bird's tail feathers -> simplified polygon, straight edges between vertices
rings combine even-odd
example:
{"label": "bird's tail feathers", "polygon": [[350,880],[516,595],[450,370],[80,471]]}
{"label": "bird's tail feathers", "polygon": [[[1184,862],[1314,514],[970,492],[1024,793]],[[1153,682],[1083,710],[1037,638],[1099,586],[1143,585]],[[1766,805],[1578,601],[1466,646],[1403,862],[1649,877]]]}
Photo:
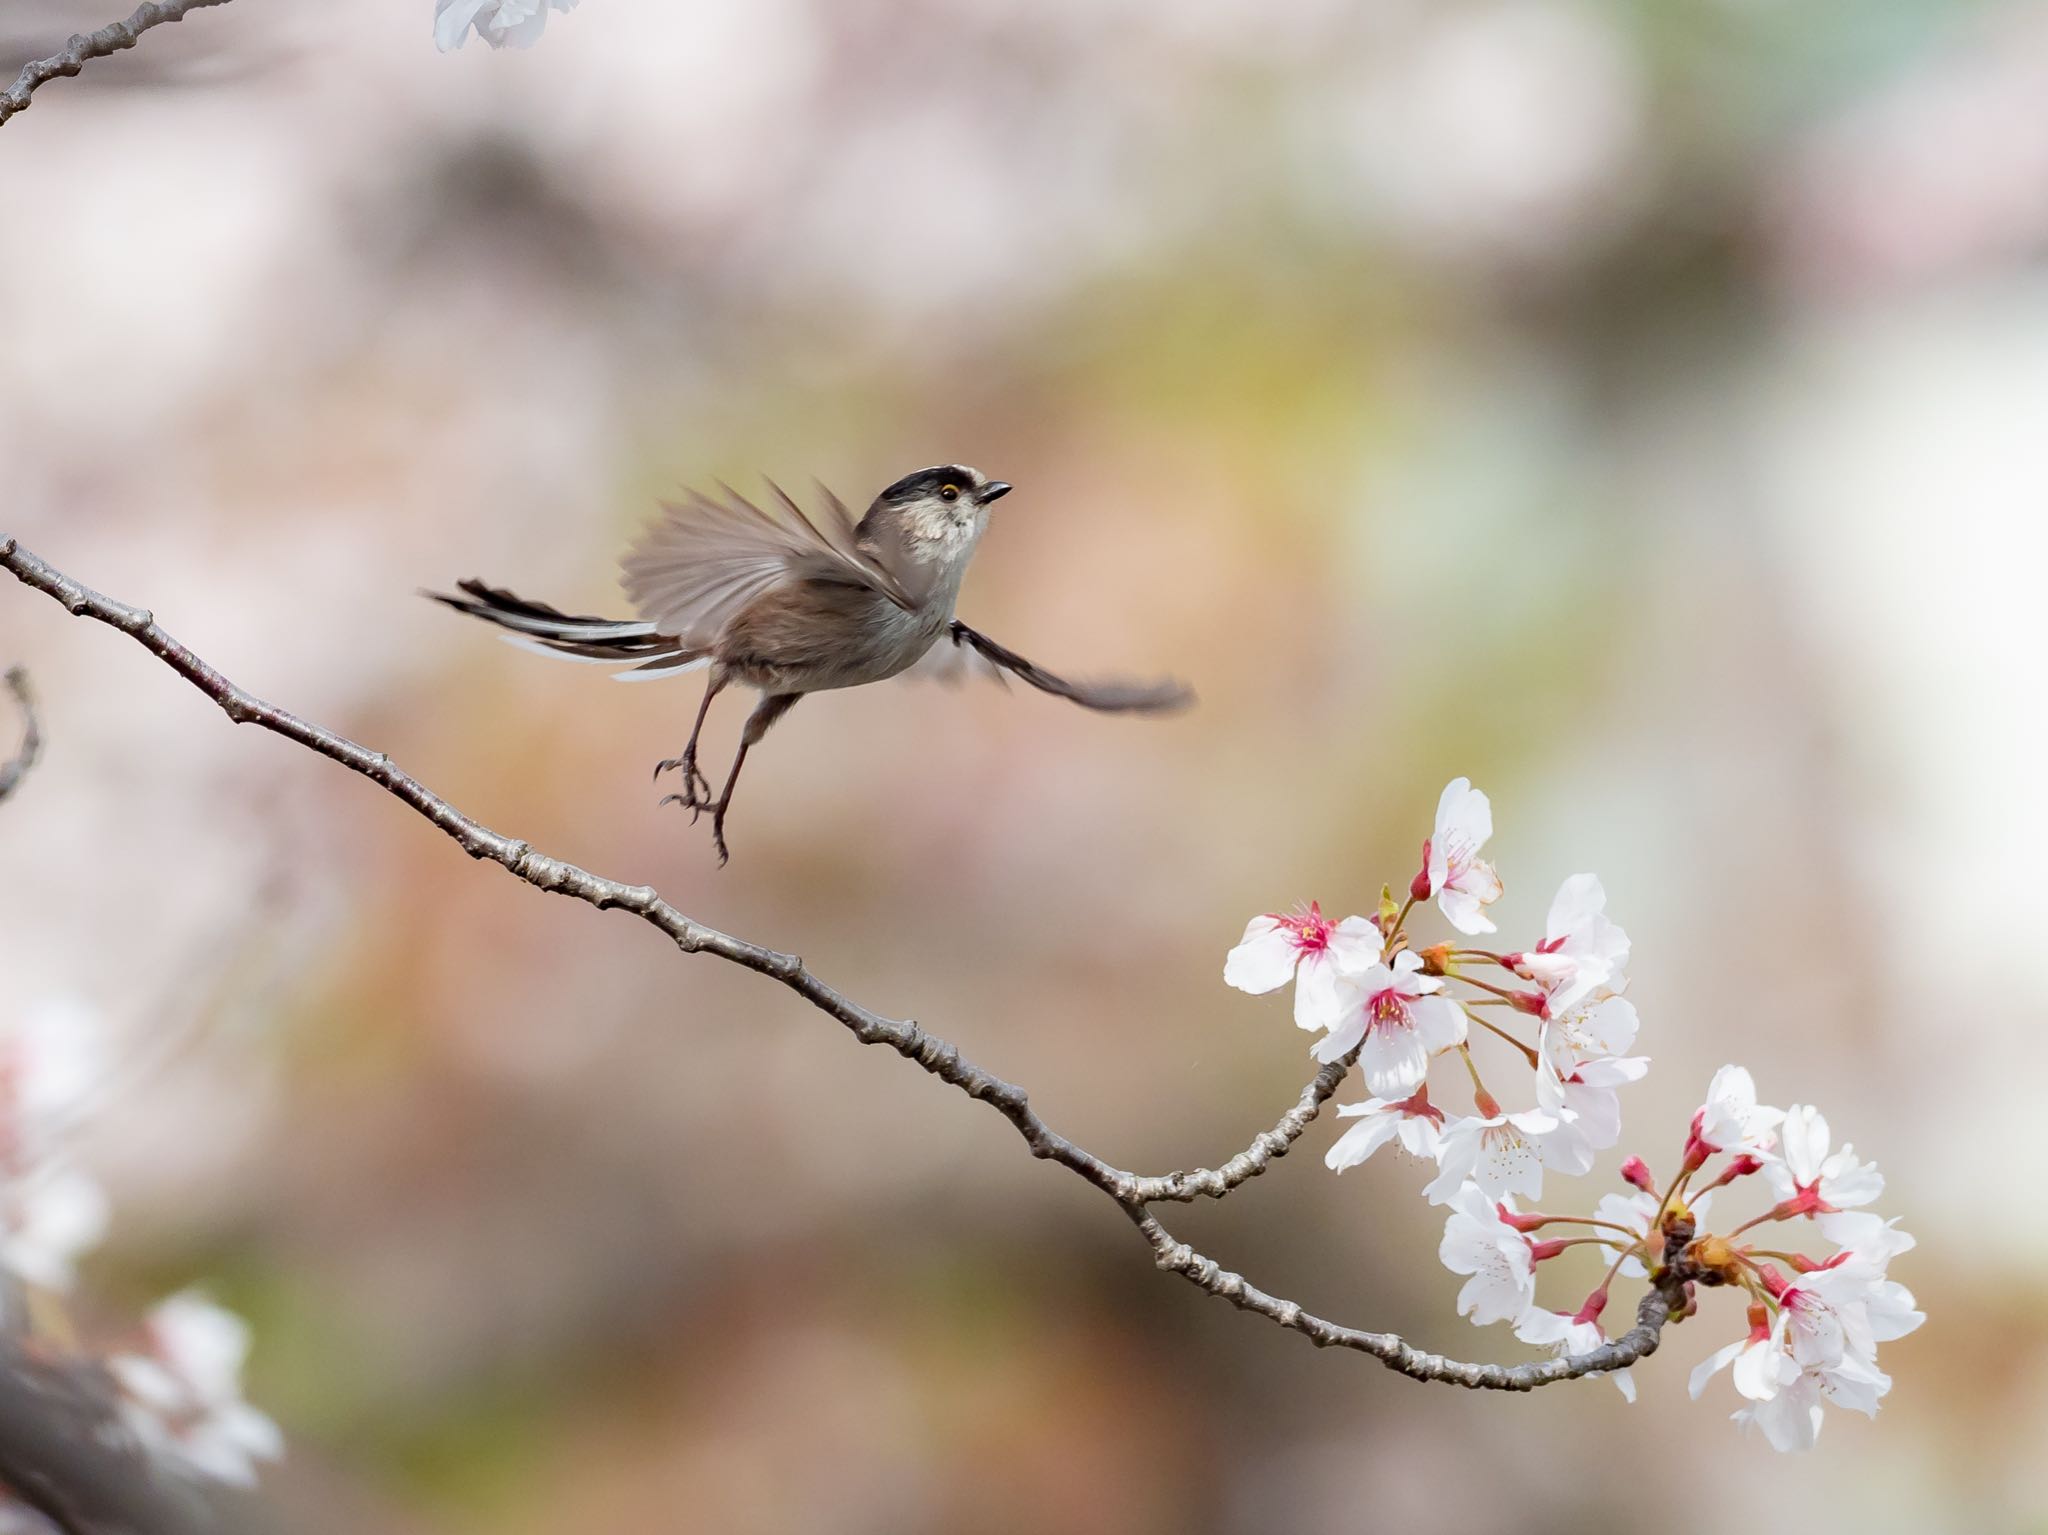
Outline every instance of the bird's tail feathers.
{"label": "bird's tail feathers", "polygon": [[570,614],[470,578],[456,583],[461,596],[424,591],[430,599],[509,631],[501,638],[526,650],[585,663],[628,666],[618,680],[649,680],[696,668],[709,660],[708,653],[687,646],[673,636],[659,633],[652,623]]}

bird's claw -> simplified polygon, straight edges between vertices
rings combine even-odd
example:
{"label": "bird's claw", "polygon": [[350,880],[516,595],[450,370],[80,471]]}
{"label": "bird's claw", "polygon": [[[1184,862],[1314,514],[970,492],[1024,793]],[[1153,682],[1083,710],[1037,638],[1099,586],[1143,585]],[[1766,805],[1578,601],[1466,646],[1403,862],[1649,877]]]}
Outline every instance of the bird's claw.
{"label": "bird's claw", "polygon": [[684,786],[681,794],[670,796],[694,807],[699,803],[707,805],[711,802],[711,790],[708,780],[698,768],[694,751],[686,751],[682,756],[663,760],[656,764],[653,776],[657,782],[664,772],[680,770]]}
{"label": "bird's claw", "polygon": [[696,824],[704,812],[716,808],[712,803],[683,793],[672,793],[663,797],[658,803],[658,807],[673,803],[680,804],[692,813],[692,825]]}

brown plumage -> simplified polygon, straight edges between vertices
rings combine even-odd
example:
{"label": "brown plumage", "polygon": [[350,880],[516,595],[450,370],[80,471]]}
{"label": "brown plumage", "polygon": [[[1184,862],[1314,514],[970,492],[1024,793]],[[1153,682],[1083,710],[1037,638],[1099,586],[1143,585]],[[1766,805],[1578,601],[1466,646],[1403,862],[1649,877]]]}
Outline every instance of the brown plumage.
{"label": "brown plumage", "polygon": [[[719,498],[698,494],[663,506],[663,515],[625,555],[622,586],[641,617],[638,621],[571,615],[470,579],[457,584],[462,596],[425,594],[506,629],[514,643],[572,659],[623,666],[622,679],[653,678],[709,665],[709,681],[684,752],[654,770],[680,772],[682,791],[665,797],[699,814],[709,809],[721,864],[729,857],[723,828],[748,751],[805,693],[862,685],[919,669],[938,675],[970,663],[994,676],[1012,675],[1043,691],[1104,712],[1159,713],[1186,707],[1193,696],[1181,683],[1071,682],[969,628],[952,615],[962,578],[987,525],[990,506],[1011,488],[966,466],[947,465],[914,472],[883,490],[857,524],[846,506],[828,492],[816,517],[771,484],[776,503],[764,510],[725,486]],[[697,744],[713,698],[736,682],[760,691],[723,790],[715,801],[697,763]]]}

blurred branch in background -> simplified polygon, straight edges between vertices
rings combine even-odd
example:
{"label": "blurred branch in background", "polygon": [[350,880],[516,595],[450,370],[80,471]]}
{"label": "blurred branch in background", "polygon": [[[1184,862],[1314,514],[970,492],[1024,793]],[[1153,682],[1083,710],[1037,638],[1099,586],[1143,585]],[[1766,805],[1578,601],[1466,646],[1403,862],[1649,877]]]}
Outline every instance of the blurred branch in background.
{"label": "blurred branch in background", "polygon": [[160,25],[181,20],[189,11],[225,4],[228,0],[149,0],[125,20],[111,23],[89,34],[74,34],[58,53],[30,62],[22,69],[13,86],[0,96],[0,125],[28,107],[35,91],[55,78],[79,75],[86,60],[107,56],[134,46],[142,33]]}
{"label": "blurred branch in background", "polygon": [[1637,1325],[1622,1337],[1578,1356],[1508,1366],[1462,1363],[1416,1349],[1394,1334],[1359,1331],[1309,1314],[1299,1304],[1267,1294],[1175,1238],[1148,1212],[1151,1201],[1225,1196],[1282,1156],[1341,1083],[1358,1049],[1323,1069],[1280,1123],[1220,1169],[1148,1178],[1116,1168],[1052,1130],[1029,1105],[1026,1091],[974,1065],[954,1045],[911,1022],[888,1019],[855,1003],[811,974],[800,958],[764,948],[697,923],[645,886],[628,886],[547,856],[476,822],[398,768],[390,758],[248,694],[158,626],[149,612],[109,600],[53,568],[9,538],[0,541],[0,564],[25,585],[52,597],[74,615],[91,618],[127,634],[192,683],[237,723],[253,723],[322,754],[363,775],[419,812],[474,857],[495,862],[538,889],[575,898],[602,909],[625,908],[666,935],[684,954],[710,953],[780,982],[850,1030],[862,1043],[888,1046],[976,1100],[989,1102],[1018,1130],[1036,1157],[1057,1162],[1102,1191],[1139,1227],[1159,1267],[1318,1344],[1364,1352],[1410,1378],[1489,1390],[1522,1391],[1625,1368],[1656,1350],[1666,1321],[1684,1310],[1686,1281],[1697,1276],[1676,1260],[1680,1242],[1639,1308]]}
{"label": "blurred branch in background", "polygon": [[4,675],[5,685],[14,698],[22,719],[21,746],[15,755],[0,765],[0,803],[4,801],[14,793],[38,758],[42,744],[38,717],[25,668],[17,666],[9,669]]}
{"label": "blurred branch in background", "polygon": [[0,1484],[65,1535],[194,1535],[218,1527],[195,1488],[160,1474],[121,1424],[119,1394],[104,1368],[95,1362],[45,1360],[23,1336],[0,1333]]}

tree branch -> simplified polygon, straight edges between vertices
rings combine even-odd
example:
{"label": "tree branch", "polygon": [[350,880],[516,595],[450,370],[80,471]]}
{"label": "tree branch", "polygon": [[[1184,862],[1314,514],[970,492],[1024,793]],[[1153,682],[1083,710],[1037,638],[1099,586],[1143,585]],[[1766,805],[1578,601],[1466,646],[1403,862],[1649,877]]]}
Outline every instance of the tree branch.
{"label": "tree branch", "polygon": [[0,765],[0,803],[4,803],[17,789],[38,758],[42,745],[39,722],[26,670],[18,666],[9,669],[2,679],[15,700],[23,721],[22,742],[16,755]]}
{"label": "tree branch", "polygon": [[228,0],[148,0],[124,21],[113,22],[91,33],[73,35],[58,53],[25,65],[12,87],[0,96],[0,124],[27,108],[35,91],[55,78],[79,75],[86,60],[107,56],[134,46],[142,33],[162,24],[178,22],[190,11],[228,3]]}
{"label": "tree branch", "polygon": [[989,1104],[1015,1127],[1034,1156],[1064,1166],[1104,1193],[1136,1224],[1161,1268],[1318,1343],[1368,1353],[1408,1376],[1478,1389],[1520,1391],[1626,1367],[1655,1350],[1663,1327],[1684,1305],[1679,1266],[1669,1260],[1628,1334],[1584,1355],[1512,1366],[1467,1364],[1419,1351],[1394,1335],[1359,1331],[1312,1316],[1296,1304],[1267,1294],[1170,1235],[1146,1208],[1153,1202],[1219,1198],[1263,1172],[1301,1136],[1342,1082],[1356,1055],[1324,1067],[1277,1125],[1219,1168],[1147,1178],[1118,1168],[1052,1130],[1030,1105],[1026,1090],[987,1071],[914,1021],[889,1019],[856,1003],[811,974],[800,958],[753,944],[696,922],[662,899],[650,886],[627,886],[542,854],[471,819],[397,767],[391,759],[245,692],[158,626],[149,612],[109,600],[53,568],[10,538],[0,539],[0,567],[78,616],[93,619],[128,635],[186,679],[237,723],[256,724],[360,773],[416,811],[475,858],[493,861],[535,888],[608,909],[626,910],[658,930],[686,954],[711,954],[775,980],[845,1027],[861,1043],[886,1046],[972,1098]]}
{"label": "tree branch", "polygon": [[121,1428],[114,1386],[97,1365],[44,1360],[23,1337],[0,1334],[0,1481],[15,1500],[35,1510],[66,1535],[200,1535],[217,1527],[196,1489],[158,1472],[138,1445]]}

